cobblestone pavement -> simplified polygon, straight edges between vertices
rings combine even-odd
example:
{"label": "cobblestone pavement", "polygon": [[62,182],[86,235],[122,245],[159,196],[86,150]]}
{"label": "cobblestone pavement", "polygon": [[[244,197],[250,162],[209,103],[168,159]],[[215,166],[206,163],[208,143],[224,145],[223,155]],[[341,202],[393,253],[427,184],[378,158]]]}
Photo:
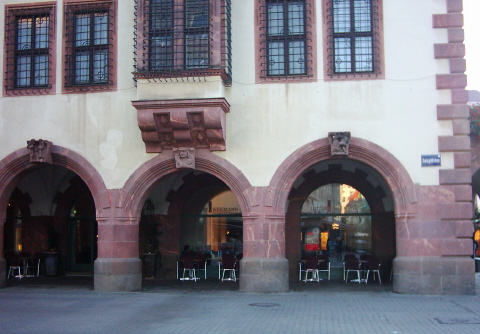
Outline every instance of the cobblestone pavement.
{"label": "cobblestone pavement", "polygon": [[215,333],[340,333],[344,334],[371,333],[456,333],[480,333],[480,295],[472,296],[417,296],[394,294],[389,284],[364,284],[333,282],[291,282],[291,292],[276,294],[251,294],[238,292],[238,283],[211,281],[186,282],[157,280],[144,282],[144,291],[125,293],[99,293],[94,291],[92,278],[70,278],[61,280],[36,279],[9,280],[7,288],[0,290],[0,333]]}

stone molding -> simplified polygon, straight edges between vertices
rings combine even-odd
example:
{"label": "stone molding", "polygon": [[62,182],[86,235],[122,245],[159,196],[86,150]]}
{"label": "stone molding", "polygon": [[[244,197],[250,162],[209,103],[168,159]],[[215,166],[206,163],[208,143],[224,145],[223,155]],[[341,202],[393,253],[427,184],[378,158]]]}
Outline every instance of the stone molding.
{"label": "stone molding", "polygon": [[[145,163],[134,172],[127,181],[122,189],[118,191],[118,196],[115,202],[116,207],[123,208],[129,217],[140,217],[142,206],[147,197],[149,192],[159,180],[173,173],[178,172],[174,156],[173,150],[168,150],[161,153]],[[243,213],[250,212],[252,205],[248,191],[252,186],[242,172],[230,162],[207,150],[197,150],[195,154],[195,170],[202,171],[213,175],[221,180],[232,190],[236,197]]]}
{"label": "stone molding", "polygon": [[[372,167],[384,178],[390,189],[394,198],[395,206],[395,212],[401,215],[411,211],[410,205],[417,202],[415,188],[413,183],[408,173],[401,163],[390,153],[381,147],[367,140],[351,137],[349,148],[349,158],[362,162]],[[328,138],[324,138],[305,145],[294,152],[280,165],[273,177],[266,192],[265,205],[275,208],[277,211],[284,212],[288,201],[288,195],[294,183],[303,172],[314,164],[331,158],[331,152]]]}
{"label": "stone molding", "polygon": [[212,98],[210,99],[186,99],[166,100],[136,101],[132,102],[133,106],[137,109],[137,117],[138,125],[142,133],[142,138],[145,143],[147,153],[159,153],[166,149],[170,149],[182,147],[189,148],[204,148],[213,151],[222,151],[226,150],[226,113],[230,111],[230,106],[225,98]]}

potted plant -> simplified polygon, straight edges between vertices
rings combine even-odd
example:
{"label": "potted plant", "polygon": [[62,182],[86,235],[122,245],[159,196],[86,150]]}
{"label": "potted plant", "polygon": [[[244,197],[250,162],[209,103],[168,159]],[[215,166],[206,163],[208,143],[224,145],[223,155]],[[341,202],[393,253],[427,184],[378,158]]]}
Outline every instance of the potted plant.
{"label": "potted plant", "polygon": [[141,222],[143,243],[142,241],[143,262],[145,278],[155,278],[158,265],[161,259],[161,255],[159,249],[159,242],[158,237],[162,233],[157,229],[160,225],[157,220],[155,214],[155,208],[152,199],[147,199],[142,210]]}

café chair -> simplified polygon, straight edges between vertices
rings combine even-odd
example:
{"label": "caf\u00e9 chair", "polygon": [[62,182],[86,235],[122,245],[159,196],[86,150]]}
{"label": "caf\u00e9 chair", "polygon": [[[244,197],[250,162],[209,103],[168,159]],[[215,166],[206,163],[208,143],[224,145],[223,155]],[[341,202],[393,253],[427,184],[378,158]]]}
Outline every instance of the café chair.
{"label": "caf\u00e9 chair", "polygon": [[206,280],[207,276],[207,258],[205,254],[195,254],[194,258],[196,262],[196,266],[198,271],[200,272],[203,271],[204,273],[204,277]]}
{"label": "caf\u00e9 chair", "polygon": [[[319,276],[318,265],[318,261],[316,257],[310,256],[305,259],[305,263],[304,282],[310,281],[314,281],[318,282],[320,281]],[[310,278],[308,277],[310,272]]]}
{"label": "caf\u00e9 chair", "polygon": [[298,280],[301,281],[303,276],[302,274],[305,273],[305,265],[304,261],[300,261],[299,264],[299,276]]}
{"label": "caf\u00e9 chair", "polygon": [[35,273],[36,271],[36,277],[39,277],[40,274],[42,261],[43,255],[42,253],[36,252],[33,257],[28,263],[28,267],[29,271],[31,268]]}
{"label": "caf\u00e9 chair", "polygon": [[351,258],[344,261],[345,276],[344,281],[345,279],[345,283],[349,281],[348,280],[350,272],[356,272],[357,274],[357,278],[353,280],[352,281],[360,283],[362,282],[360,274],[359,261],[357,258],[353,259],[354,258]]}
{"label": "caf\u00e9 chair", "polygon": [[24,277],[21,272],[22,266],[22,262],[17,254],[9,254],[7,258],[6,258],[9,268],[7,279],[11,277],[12,274],[15,274],[15,270],[17,270],[17,275],[13,276],[20,279]]}
{"label": "caf\u00e9 chair", "polygon": [[[223,254],[222,257],[222,283],[224,280],[231,281],[235,281],[235,283],[237,279],[236,274],[236,262],[235,257],[231,254]],[[229,275],[226,279],[225,277],[225,273],[228,271]]]}
{"label": "caf\u00e9 chair", "polygon": [[329,256],[327,255],[319,255],[317,256],[318,264],[318,272],[327,272],[328,276],[328,280],[330,280],[330,263]]}
{"label": "caf\u00e9 chair", "polygon": [[379,259],[374,257],[370,257],[365,265],[366,275],[366,283],[368,283],[369,273],[372,272],[373,279],[375,282],[375,273],[376,273],[380,284],[381,284],[380,269],[381,264],[380,263]]}
{"label": "caf\u00e9 chair", "polygon": [[183,268],[183,273],[181,280],[185,281],[186,280],[192,280],[196,281],[198,279],[196,275],[196,262],[193,256],[182,256]]}
{"label": "caf\u00e9 chair", "polygon": [[351,259],[354,260],[358,258],[354,254],[348,253],[350,254],[346,254],[344,255],[343,268],[343,278],[345,282],[346,272],[345,265],[345,261],[346,261]]}

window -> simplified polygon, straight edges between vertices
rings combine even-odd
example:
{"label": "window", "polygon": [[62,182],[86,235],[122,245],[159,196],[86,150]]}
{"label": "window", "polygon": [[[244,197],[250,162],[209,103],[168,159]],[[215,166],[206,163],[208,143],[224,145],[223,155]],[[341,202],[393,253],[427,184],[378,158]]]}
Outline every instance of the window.
{"label": "window", "polygon": [[383,64],[381,60],[381,23],[380,14],[381,16],[380,0],[326,0],[326,4],[325,8],[327,20],[326,25],[327,44],[326,71],[327,75],[331,77],[377,77],[383,73]]}
{"label": "window", "polygon": [[92,2],[87,1],[83,2],[71,2],[66,4],[65,23],[66,38],[65,89],[74,91],[83,90],[109,89],[113,87],[114,83],[115,62],[114,51],[115,18],[114,13],[115,1],[102,1]]}
{"label": "window", "polygon": [[260,16],[259,33],[258,38],[260,42],[259,50],[260,52],[260,78],[274,79],[285,78],[290,78],[295,79],[312,77],[314,64],[312,35],[313,25],[312,18],[314,18],[312,4],[306,0],[265,0],[260,2],[260,6],[258,9]]}
{"label": "window", "polygon": [[52,49],[54,45],[54,4],[43,3],[42,6],[36,6],[6,7],[5,47],[6,59],[5,66],[6,70],[5,81],[5,95],[12,95],[43,94],[52,92],[54,73]]}
{"label": "window", "polygon": [[140,0],[139,13],[140,18],[137,25],[137,49],[142,51],[137,53],[137,70],[135,74],[136,78],[167,77],[220,75],[229,83],[231,70],[230,35],[230,0]]}

